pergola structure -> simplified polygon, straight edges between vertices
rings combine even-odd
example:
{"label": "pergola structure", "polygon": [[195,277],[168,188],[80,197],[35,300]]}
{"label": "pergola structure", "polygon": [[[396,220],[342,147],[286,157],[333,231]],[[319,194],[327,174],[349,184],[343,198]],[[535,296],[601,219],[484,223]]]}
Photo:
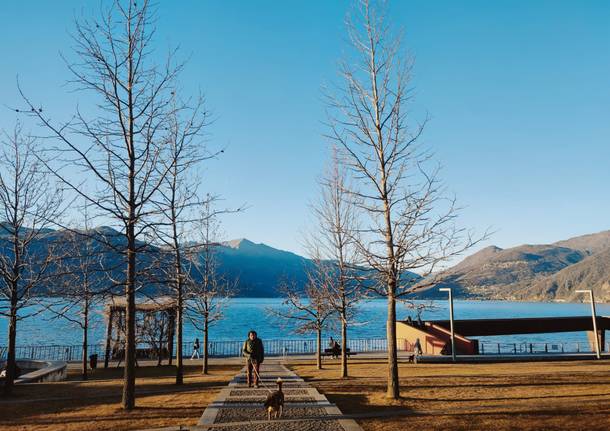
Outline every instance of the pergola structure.
{"label": "pergola structure", "polygon": [[[136,303],[136,345],[146,344],[155,347],[159,363],[165,355],[171,366],[173,354],[174,335],[176,318],[176,304],[175,299],[168,297],[160,297]],[[107,324],[104,367],[107,368],[110,358],[121,361],[124,357],[126,338],[126,299],[122,297],[114,297],[106,304],[104,312]],[[152,348],[138,348],[135,356],[150,358]]]}

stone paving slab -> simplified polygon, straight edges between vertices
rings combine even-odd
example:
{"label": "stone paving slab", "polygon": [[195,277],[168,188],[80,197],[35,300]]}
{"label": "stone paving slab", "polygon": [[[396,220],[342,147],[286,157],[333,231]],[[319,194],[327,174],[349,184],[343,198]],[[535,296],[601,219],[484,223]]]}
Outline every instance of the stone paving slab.
{"label": "stone paving slab", "polygon": [[346,431],[336,420],[318,420],[320,421],[298,422],[286,422],[278,421],[263,423],[256,423],[233,425],[227,424],[227,427],[212,428],[215,430],[246,431]]}
{"label": "stone paving slab", "polygon": [[[255,408],[221,408],[219,413],[215,419],[215,423],[250,421],[259,421],[264,420],[268,417],[266,412],[260,405]],[[324,414],[324,410],[319,407],[310,407],[306,408],[300,407],[285,407],[282,418],[287,419],[292,419],[310,416],[320,416]]]}
{"label": "stone paving slab", "polygon": [[[361,427],[352,419],[341,419],[341,412],[336,405],[329,402],[326,397],[305,382],[296,374],[279,363],[264,363],[261,367],[261,388],[248,388],[245,383],[245,367],[233,379],[228,386],[221,391],[215,401],[206,408],[196,428],[199,431],[223,430],[246,431],[362,431]],[[267,414],[262,404],[270,392],[276,390],[276,381],[279,376],[285,382],[283,387],[286,397],[282,419],[267,421]],[[333,418],[325,419],[325,415]]]}
{"label": "stone paving slab", "polygon": [[[259,396],[248,396],[230,397],[225,400],[225,403],[249,403],[247,402],[261,403],[266,400],[266,394]],[[316,401],[313,397],[309,396],[293,396],[285,395],[285,403],[290,403],[315,402]]]}
{"label": "stone paving slab", "polygon": [[[256,395],[264,396],[268,393],[266,389],[262,388],[259,389],[251,388],[249,389],[235,389],[230,392],[229,396],[233,397],[249,395],[247,396],[258,396]],[[308,393],[307,389],[283,389],[286,396],[297,395],[307,395]]]}

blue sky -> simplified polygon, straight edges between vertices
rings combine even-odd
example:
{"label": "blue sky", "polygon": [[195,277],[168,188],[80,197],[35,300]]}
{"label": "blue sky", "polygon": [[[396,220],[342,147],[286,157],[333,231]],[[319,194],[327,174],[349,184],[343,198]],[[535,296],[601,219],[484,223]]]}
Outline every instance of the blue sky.
{"label": "blue sky", "polygon": [[[415,59],[413,86],[415,90],[414,115],[428,112],[432,119],[423,138],[443,167],[441,176],[449,189],[465,207],[459,224],[481,231],[490,226],[497,231],[487,243],[507,247],[523,243],[543,243],[610,228],[610,3],[606,1],[454,1],[390,1],[390,14],[394,26],[404,28],[404,46]],[[343,21],[351,4],[347,1],[159,1],[157,46],[160,54],[169,46],[180,45],[182,57],[190,59],[181,80],[186,91],[202,89],[217,120],[210,128],[210,146],[227,147],[222,157],[206,166],[204,188],[225,197],[227,205],[249,204],[244,214],[225,217],[224,228],[227,238],[242,237],[300,253],[300,236],[308,221],[308,202],[316,197],[316,178],[322,171],[328,155],[328,143],[324,141],[324,107],[321,96],[322,84],[336,82],[337,62],[347,50]],[[57,118],[68,116],[81,96],[69,92],[64,83],[69,76],[58,52],[70,53],[69,33],[74,16],[97,10],[99,2],[69,1],[2,2],[0,9],[0,128],[11,128],[16,118],[7,107],[19,104],[15,83],[17,74],[25,90]]]}

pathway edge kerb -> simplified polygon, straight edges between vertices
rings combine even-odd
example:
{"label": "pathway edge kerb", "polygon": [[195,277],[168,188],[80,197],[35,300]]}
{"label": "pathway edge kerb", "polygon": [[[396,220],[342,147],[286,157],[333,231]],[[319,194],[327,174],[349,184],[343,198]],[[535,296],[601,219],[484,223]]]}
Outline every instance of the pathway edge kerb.
{"label": "pathway edge kerb", "polygon": [[[198,422],[198,425],[202,425],[213,424],[220,410],[220,407],[211,405],[209,405],[204,411],[201,417]],[[222,389],[215,400],[210,404],[218,404],[222,405],[228,397],[232,388],[230,386]]]}

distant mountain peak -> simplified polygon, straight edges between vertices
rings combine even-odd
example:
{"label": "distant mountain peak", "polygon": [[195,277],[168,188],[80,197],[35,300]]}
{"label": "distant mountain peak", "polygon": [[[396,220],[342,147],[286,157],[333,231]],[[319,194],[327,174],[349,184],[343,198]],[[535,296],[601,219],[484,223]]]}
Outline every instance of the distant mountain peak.
{"label": "distant mountain peak", "polygon": [[247,247],[256,246],[257,244],[245,238],[237,238],[239,239],[234,239],[226,242],[223,244],[229,247],[235,249],[242,249],[243,247]]}
{"label": "distant mountain peak", "polygon": [[464,259],[458,264],[453,267],[453,270],[460,270],[474,266],[480,266],[486,263],[492,259],[504,250],[501,248],[494,245],[491,245],[480,250]]}
{"label": "distant mountain peak", "polygon": [[97,227],[93,229],[90,230],[101,235],[104,235],[115,236],[123,234],[116,229],[112,227],[104,225]]}

